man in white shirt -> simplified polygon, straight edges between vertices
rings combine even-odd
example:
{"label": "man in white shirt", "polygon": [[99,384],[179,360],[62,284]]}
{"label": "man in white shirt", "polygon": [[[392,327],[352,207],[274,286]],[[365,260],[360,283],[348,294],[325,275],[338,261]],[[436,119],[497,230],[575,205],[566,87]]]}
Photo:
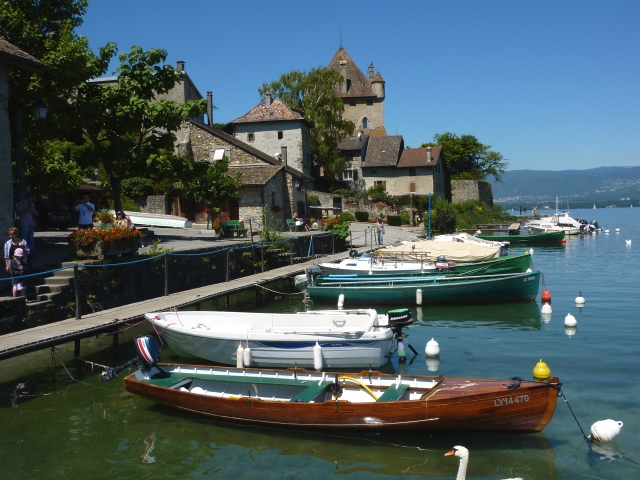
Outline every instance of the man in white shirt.
{"label": "man in white shirt", "polygon": [[89,195],[83,195],[82,199],[76,201],[75,208],[79,213],[78,226],[79,229],[93,229],[93,215],[95,211],[95,205],[89,202]]}

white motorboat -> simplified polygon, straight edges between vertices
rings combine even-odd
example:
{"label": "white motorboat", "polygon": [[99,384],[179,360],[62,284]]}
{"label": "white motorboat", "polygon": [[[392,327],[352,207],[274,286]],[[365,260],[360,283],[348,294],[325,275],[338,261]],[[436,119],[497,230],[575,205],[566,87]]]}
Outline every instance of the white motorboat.
{"label": "white motorboat", "polygon": [[323,274],[328,275],[355,273],[361,273],[375,275],[379,275],[405,273],[418,273],[435,272],[437,267],[433,261],[427,259],[426,255],[421,259],[415,259],[410,260],[399,255],[387,256],[385,250],[380,250],[378,255],[363,253],[356,258],[347,258],[338,263],[320,263],[319,266]]}
{"label": "white motorboat", "polygon": [[156,312],[145,314],[146,319],[151,322],[159,336],[180,356],[200,358],[225,364],[272,367],[289,367],[293,365],[318,368],[319,364],[324,368],[379,367],[385,364],[393,351],[396,330],[413,322],[409,310],[396,310],[380,315],[373,309],[354,310],[325,310],[302,312],[295,314],[212,311]]}
{"label": "white motorboat", "polygon": [[437,235],[432,237],[432,241],[443,242],[471,242],[479,244],[484,245],[495,247],[503,247],[508,246],[508,242],[500,242],[483,239],[476,236],[471,235],[467,233],[462,232],[460,233],[451,234],[447,235]]}
{"label": "white motorboat", "polygon": [[565,232],[565,235],[576,235],[580,233],[582,224],[578,220],[571,218],[568,212],[559,212],[549,218],[545,217],[536,221],[533,220],[527,224],[531,232],[536,233],[544,233],[561,230]]}

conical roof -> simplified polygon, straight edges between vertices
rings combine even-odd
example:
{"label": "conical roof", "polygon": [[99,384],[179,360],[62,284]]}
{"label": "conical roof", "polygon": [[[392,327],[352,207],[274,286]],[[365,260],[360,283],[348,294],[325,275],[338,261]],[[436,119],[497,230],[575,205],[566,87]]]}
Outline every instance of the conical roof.
{"label": "conical roof", "polygon": [[346,71],[346,78],[351,81],[351,87],[346,94],[341,93],[340,86],[333,88],[337,95],[348,98],[359,97],[375,97],[377,96],[373,89],[371,83],[367,77],[349,55],[343,47],[340,47],[329,64],[327,68],[332,69],[340,73],[341,61],[345,61]]}

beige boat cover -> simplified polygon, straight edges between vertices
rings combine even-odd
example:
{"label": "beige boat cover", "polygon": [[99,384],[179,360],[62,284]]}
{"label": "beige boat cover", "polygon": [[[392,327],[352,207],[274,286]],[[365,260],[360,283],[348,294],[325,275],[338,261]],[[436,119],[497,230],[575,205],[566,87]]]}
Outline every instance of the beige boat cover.
{"label": "beige boat cover", "polygon": [[490,246],[474,243],[461,242],[427,241],[409,242],[400,246],[381,250],[384,255],[403,255],[405,259],[414,260],[418,260],[427,258],[434,261],[438,256],[443,255],[449,260],[460,262],[469,262],[485,260],[500,257],[500,247],[496,246]]}

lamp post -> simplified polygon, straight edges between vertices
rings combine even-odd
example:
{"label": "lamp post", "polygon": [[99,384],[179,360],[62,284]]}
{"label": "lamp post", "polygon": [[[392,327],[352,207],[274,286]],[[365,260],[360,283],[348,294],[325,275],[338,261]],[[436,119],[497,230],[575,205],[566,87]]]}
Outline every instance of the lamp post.
{"label": "lamp post", "polygon": [[427,237],[430,241],[431,237],[431,197],[433,192],[429,192],[428,195],[428,235]]}
{"label": "lamp post", "polygon": [[47,119],[46,118],[48,112],[48,108],[46,104],[40,99],[34,103],[34,111],[36,118],[37,118],[41,120]]}

